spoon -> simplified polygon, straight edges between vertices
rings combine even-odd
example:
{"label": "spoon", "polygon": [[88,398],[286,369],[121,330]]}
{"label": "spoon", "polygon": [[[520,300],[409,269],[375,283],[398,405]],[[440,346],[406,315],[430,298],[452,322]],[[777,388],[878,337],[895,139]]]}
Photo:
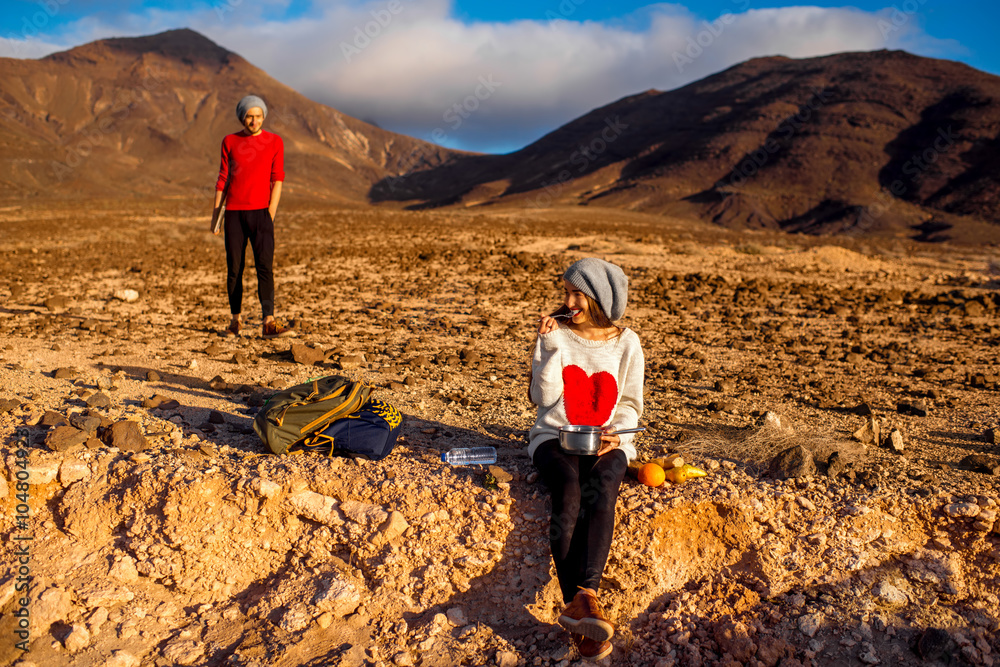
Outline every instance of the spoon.
{"label": "spoon", "polygon": [[[567,313],[554,313],[548,316],[554,319],[572,319],[576,314],[580,312],[579,310],[574,310]],[[536,321],[542,321],[540,319]]]}

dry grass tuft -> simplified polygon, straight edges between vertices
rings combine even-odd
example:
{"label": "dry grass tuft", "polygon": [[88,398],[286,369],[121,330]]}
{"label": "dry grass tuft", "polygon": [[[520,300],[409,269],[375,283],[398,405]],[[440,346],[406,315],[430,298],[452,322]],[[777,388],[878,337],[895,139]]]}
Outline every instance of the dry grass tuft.
{"label": "dry grass tuft", "polygon": [[794,428],[782,425],[780,419],[769,412],[757,425],[748,427],[712,426],[685,432],[678,447],[685,457],[700,458],[720,458],[742,462],[750,468],[758,470],[765,469],[775,455],[789,448],[801,445],[810,451],[816,459],[823,461],[844,442],[834,433],[811,428]]}

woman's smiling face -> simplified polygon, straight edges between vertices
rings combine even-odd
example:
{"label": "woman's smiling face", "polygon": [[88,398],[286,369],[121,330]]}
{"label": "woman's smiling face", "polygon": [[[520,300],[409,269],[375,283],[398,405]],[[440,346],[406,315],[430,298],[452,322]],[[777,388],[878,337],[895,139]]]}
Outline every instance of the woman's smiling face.
{"label": "woman's smiling face", "polygon": [[572,311],[573,315],[570,321],[576,324],[581,324],[590,320],[589,306],[585,294],[576,287],[564,279],[565,301],[564,301],[566,308]]}

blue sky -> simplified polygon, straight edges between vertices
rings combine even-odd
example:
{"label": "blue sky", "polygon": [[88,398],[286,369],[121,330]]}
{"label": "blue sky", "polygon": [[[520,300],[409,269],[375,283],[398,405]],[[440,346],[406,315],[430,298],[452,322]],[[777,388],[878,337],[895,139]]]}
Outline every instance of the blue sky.
{"label": "blue sky", "polygon": [[654,4],[625,0],[559,0],[487,2],[479,0],[207,0],[183,3],[164,0],[7,0],[0,18],[0,56],[31,58],[110,36],[137,36],[183,27],[195,29],[313,99],[384,127],[456,148],[492,152],[513,151],[593,108],[645,89],[673,89],[755,56],[809,57],[844,51],[903,49],[925,56],[957,60],[991,73],[1000,74],[1000,51],[993,36],[1000,10],[986,0],[946,3],[941,0],[900,0],[845,4],[830,2],[799,3],[761,0],[710,0]]}

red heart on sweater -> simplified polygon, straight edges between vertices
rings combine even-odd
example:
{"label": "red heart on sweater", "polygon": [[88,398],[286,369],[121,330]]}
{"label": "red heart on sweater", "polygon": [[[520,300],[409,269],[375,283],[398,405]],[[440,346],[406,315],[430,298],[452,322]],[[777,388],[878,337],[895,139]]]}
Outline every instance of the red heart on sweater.
{"label": "red heart on sweater", "polygon": [[569,365],[563,368],[562,375],[564,386],[564,404],[569,424],[600,426],[607,422],[612,415],[618,396],[617,382],[611,373],[604,371],[589,375],[577,365]]}

